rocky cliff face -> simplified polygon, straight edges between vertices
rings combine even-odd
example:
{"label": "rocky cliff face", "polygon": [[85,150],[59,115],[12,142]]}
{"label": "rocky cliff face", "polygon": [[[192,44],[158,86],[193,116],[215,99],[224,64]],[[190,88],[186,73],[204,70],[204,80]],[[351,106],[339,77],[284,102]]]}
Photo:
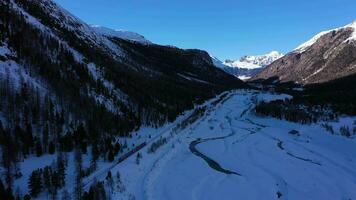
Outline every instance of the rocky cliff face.
{"label": "rocky cliff face", "polygon": [[291,81],[306,85],[306,84],[321,83],[341,78],[356,73],[356,43],[355,38],[356,21],[346,26],[332,30],[323,32],[317,35],[310,40],[303,44],[293,51],[268,66],[261,72],[252,78],[252,80],[265,79],[274,77],[278,78],[280,82],[287,82]]}

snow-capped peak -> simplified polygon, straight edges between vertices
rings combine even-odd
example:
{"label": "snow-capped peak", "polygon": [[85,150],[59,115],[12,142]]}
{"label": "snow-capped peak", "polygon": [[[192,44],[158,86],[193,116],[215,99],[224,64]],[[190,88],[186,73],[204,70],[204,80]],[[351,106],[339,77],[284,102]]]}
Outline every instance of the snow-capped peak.
{"label": "snow-capped peak", "polygon": [[133,41],[138,42],[144,44],[150,44],[152,43],[143,36],[139,34],[134,32],[116,29],[112,29],[105,27],[97,25],[90,25],[97,33],[108,37],[119,37],[117,38]]}
{"label": "snow-capped peak", "polygon": [[227,60],[223,63],[226,65],[232,67],[236,67],[246,69],[254,69],[264,67],[270,64],[276,60],[283,56],[283,54],[282,54],[277,51],[272,51],[268,53],[263,55],[248,56],[244,56],[242,57],[238,60],[233,61],[231,60]]}
{"label": "snow-capped peak", "polygon": [[353,33],[350,38],[346,39],[349,40],[356,40],[356,20],[355,20],[350,24],[346,25],[345,28],[353,28],[354,29]]}
{"label": "snow-capped peak", "polygon": [[353,34],[346,40],[344,41],[355,40],[356,40],[356,20],[353,21],[353,22],[343,27],[337,28],[331,30],[323,31],[319,33],[306,42],[297,47],[294,51],[301,53],[308,49],[310,47],[319,39],[323,36],[333,31],[336,31],[347,28],[353,28],[354,30]]}
{"label": "snow-capped peak", "polygon": [[228,67],[246,69],[255,69],[264,67],[270,64],[284,55],[277,51],[272,51],[268,53],[263,55],[248,56],[244,56],[242,57],[238,60],[227,60],[224,62],[220,61],[219,59],[212,55],[210,55],[215,66],[221,68]]}
{"label": "snow-capped peak", "polygon": [[255,65],[261,66],[262,67],[266,66],[270,64],[276,60],[283,56],[283,54],[282,54],[277,51],[272,51],[268,53],[263,55],[249,56],[245,56],[240,59],[240,62],[244,62],[251,63]]}

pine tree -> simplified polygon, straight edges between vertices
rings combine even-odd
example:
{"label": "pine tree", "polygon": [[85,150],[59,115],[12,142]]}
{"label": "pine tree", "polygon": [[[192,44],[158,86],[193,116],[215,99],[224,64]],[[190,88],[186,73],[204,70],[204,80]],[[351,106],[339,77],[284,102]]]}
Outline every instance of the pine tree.
{"label": "pine tree", "polygon": [[40,141],[37,141],[36,146],[36,155],[37,157],[41,157],[43,153],[43,150],[42,145]]}
{"label": "pine tree", "polygon": [[136,163],[138,166],[140,162],[141,154],[140,153],[137,153],[136,159]]}
{"label": "pine tree", "polygon": [[0,197],[4,197],[6,193],[5,192],[5,187],[1,179],[0,180]]}
{"label": "pine tree", "polygon": [[49,130],[48,123],[46,123],[43,129],[42,138],[42,148],[43,152],[47,152],[48,148],[49,132]]}
{"label": "pine tree", "polygon": [[31,123],[27,123],[26,127],[27,139],[28,146],[31,148],[34,146],[34,140],[33,136],[32,127]]}
{"label": "pine tree", "polygon": [[31,196],[28,194],[26,194],[23,199],[26,200],[31,200]]}
{"label": "pine tree", "polygon": [[5,141],[5,137],[6,137],[5,133],[5,129],[4,128],[1,119],[0,121],[0,144],[3,144]]}
{"label": "pine tree", "polygon": [[109,171],[106,177],[107,184],[110,190],[110,193],[112,193],[114,188],[114,182],[112,176],[111,171]]}
{"label": "pine tree", "polygon": [[76,149],[75,152],[75,187],[75,198],[76,200],[80,200],[82,197],[83,192],[82,177],[82,155],[80,149]]}
{"label": "pine tree", "polygon": [[4,140],[1,142],[3,142],[2,149],[2,163],[5,170],[5,182],[6,182],[8,186],[12,186],[13,180],[13,170],[15,165],[17,161],[17,152],[18,152],[16,143],[15,142],[12,137],[8,134],[5,134]]}
{"label": "pine tree", "polygon": [[55,145],[52,140],[49,144],[49,154],[53,155],[55,152]]}
{"label": "pine tree", "polygon": [[66,169],[66,165],[64,159],[63,153],[59,153],[57,156],[57,160],[56,162],[57,166],[58,178],[58,183],[59,187],[64,187],[65,185],[65,178],[66,174],[65,173]]}
{"label": "pine tree", "polygon": [[99,152],[98,148],[96,144],[94,144],[92,145],[91,154],[91,158],[90,167],[91,171],[95,171],[97,167],[97,160],[99,156]]}
{"label": "pine tree", "polygon": [[52,180],[51,182],[52,176],[52,171],[51,167],[47,166],[43,169],[43,187],[49,191],[50,191],[52,184]]}
{"label": "pine tree", "polygon": [[112,149],[110,149],[108,154],[108,158],[109,162],[115,161],[114,160],[114,154]]}
{"label": "pine tree", "polygon": [[38,194],[42,191],[42,187],[41,172],[40,170],[36,170],[32,172],[29,178],[28,185],[29,190],[32,197],[37,197]]}
{"label": "pine tree", "polygon": [[5,192],[5,194],[4,199],[9,200],[14,200],[15,198],[13,194],[13,192],[11,187],[8,187]]}

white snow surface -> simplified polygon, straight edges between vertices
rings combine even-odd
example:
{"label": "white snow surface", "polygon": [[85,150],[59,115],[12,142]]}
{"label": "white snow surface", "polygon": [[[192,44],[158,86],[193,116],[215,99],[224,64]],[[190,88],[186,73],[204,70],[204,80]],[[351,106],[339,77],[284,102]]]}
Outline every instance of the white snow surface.
{"label": "white snow surface", "polygon": [[[337,135],[332,135],[323,130],[319,124],[307,125],[301,125],[271,118],[261,118],[256,116],[251,112],[254,98],[266,100],[291,98],[286,95],[275,95],[267,93],[258,93],[251,91],[237,91],[229,94],[227,101],[214,107],[208,104],[208,111],[204,116],[187,128],[174,133],[171,129],[164,130],[159,135],[170,138],[169,142],[160,148],[153,154],[147,154],[147,146],[140,152],[143,156],[139,164],[135,164],[135,155],[112,169],[113,173],[120,171],[126,191],[122,193],[114,192],[113,199],[126,199],[130,196],[135,196],[137,200],[146,199],[162,200],[169,199],[224,199],[278,199],[278,193],[281,199],[356,199],[356,173],[356,142],[355,138],[347,138]],[[210,167],[205,160],[193,154],[189,148],[192,141],[199,139],[206,141],[196,145],[196,149],[216,162],[223,168],[241,174],[241,176],[233,174],[225,174]],[[349,125],[356,117],[334,123],[339,126],[346,121]],[[299,131],[300,136],[288,134],[292,130]],[[221,139],[209,140],[216,137],[226,137]]]}
{"label": "white snow surface", "polygon": [[144,44],[153,44],[143,36],[137,33],[129,31],[117,29],[112,29],[105,27],[97,25],[90,25],[93,29],[95,31],[99,34],[110,37],[117,37],[123,39],[141,43]]}
{"label": "white snow surface", "polygon": [[350,24],[346,25],[345,27],[353,28],[354,29],[353,34],[345,41],[356,40],[356,20],[355,20]]}
{"label": "white snow surface", "polygon": [[250,76],[249,76],[242,75],[237,77],[241,80],[247,80],[251,78]]}

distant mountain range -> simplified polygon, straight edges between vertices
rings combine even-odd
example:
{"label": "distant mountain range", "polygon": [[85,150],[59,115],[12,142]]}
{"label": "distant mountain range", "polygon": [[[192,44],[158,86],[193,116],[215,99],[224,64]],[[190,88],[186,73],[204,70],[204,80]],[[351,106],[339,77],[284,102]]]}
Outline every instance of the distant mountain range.
{"label": "distant mountain range", "polygon": [[343,27],[321,32],[286,55],[271,64],[258,74],[251,79],[253,80],[274,78],[281,82],[295,82],[305,85],[310,84],[323,83],[352,75],[356,73],[356,21]]}
{"label": "distant mountain range", "polygon": [[266,66],[283,56],[284,55],[276,51],[271,51],[271,52],[263,55],[249,56],[244,56],[242,57],[238,60],[227,60],[224,62],[220,61],[217,57],[211,56],[214,64],[216,66],[231,74],[232,74],[241,79],[242,79],[246,80],[260,72]]}

